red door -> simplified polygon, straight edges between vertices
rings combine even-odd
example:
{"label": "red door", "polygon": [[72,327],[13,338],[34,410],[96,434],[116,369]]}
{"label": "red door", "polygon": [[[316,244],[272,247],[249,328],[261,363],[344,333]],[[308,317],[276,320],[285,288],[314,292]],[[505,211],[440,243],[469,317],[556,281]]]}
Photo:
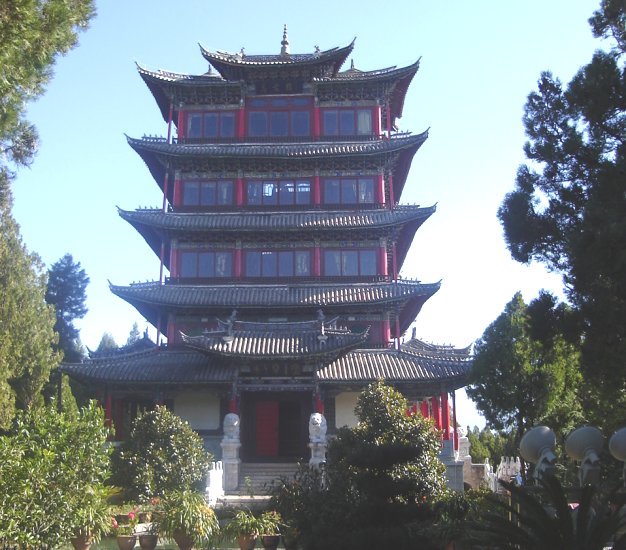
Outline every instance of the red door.
{"label": "red door", "polygon": [[256,455],[260,457],[274,457],[278,456],[279,444],[279,426],[278,422],[279,418],[279,403],[276,401],[258,401],[255,405],[256,433]]}

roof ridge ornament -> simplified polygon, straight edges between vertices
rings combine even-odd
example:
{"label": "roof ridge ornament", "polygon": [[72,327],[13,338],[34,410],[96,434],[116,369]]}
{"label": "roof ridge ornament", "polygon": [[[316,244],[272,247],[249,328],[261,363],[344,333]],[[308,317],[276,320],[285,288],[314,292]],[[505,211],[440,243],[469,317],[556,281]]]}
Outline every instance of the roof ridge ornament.
{"label": "roof ridge ornament", "polygon": [[283,56],[289,56],[290,54],[289,44],[287,32],[287,26],[285,23],[283,33],[283,38],[281,42],[281,51],[280,55]]}

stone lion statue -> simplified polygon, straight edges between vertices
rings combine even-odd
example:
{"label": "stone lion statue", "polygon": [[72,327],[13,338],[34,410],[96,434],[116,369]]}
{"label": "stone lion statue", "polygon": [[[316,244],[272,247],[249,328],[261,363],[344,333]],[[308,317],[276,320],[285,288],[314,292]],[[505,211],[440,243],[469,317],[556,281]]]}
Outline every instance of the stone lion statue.
{"label": "stone lion statue", "polygon": [[309,426],[309,431],[310,441],[314,443],[326,443],[327,422],[323,414],[319,413],[314,413],[310,415]]}
{"label": "stone lion statue", "polygon": [[240,424],[240,420],[239,416],[235,413],[227,413],[224,418],[224,438],[231,440],[239,440]]}

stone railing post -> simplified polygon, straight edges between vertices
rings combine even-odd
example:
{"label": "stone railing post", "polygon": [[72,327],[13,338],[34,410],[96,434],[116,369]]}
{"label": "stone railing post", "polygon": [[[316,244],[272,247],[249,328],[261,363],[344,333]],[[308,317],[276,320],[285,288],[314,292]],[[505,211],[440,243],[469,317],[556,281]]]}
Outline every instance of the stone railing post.
{"label": "stone railing post", "polygon": [[224,418],[224,436],[220,445],[222,449],[223,479],[223,486],[225,491],[232,491],[237,489],[239,484],[239,474],[241,461],[239,458],[239,450],[241,446],[239,431],[239,416],[235,413],[227,413]]}

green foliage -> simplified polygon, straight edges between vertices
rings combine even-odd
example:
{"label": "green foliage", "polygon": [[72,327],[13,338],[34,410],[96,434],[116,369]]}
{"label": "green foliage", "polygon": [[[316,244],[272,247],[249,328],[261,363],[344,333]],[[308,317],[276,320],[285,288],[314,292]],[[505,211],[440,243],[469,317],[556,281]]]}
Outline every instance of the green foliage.
{"label": "green foliage", "polygon": [[543,334],[542,340],[532,338],[533,328],[532,319],[520,293],[517,293],[506,306],[504,311],[486,330],[475,346],[475,357],[467,393],[485,417],[490,427],[501,430],[514,430],[516,448],[518,439],[531,427],[540,423],[546,423],[565,434],[581,422],[582,418],[578,389],[580,384],[579,353],[576,346],[565,341],[560,333]]}
{"label": "green foliage", "polygon": [[[614,411],[626,406],[626,363],[622,360],[626,353],[626,252],[623,245],[626,240],[626,198],[624,194],[624,180],[626,171],[626,5],[622,0],[603,0],[599,9],[590,20],[595,35],[614,38],[614,47],[611,52],[596,51],[590,63],[582,67],[566,87],[549,72],[541,74],[537,90],[529,95],[525,108],[524,122],[528,139],[524,149],[529,164],[519,167],[515,189],[506,196],[498,212],[513,259],[526,263],[534,260],[544,263],[548,269],[562,273],[568,297],[574,307],[583,344],[582,364],[589,387],[598,390],[600,399],[615,402]],[[614,427],[620,420],[603,415],[594,420],[609,428]]]}
{"label": "green foliage", "polygon": [[224,536],[229,537],[249,536],[256,537],[263,535],[278,534],[282,521],[280,514],[273,510],[266,511],[259,515],[255,515],[252,511],[242,509],[237,511],[233,517],[229,519],[222,531]]}
{"label": "green foliage", "polygon": [[47,303],[54,306],[56,317],[55,330],[59,335],[59,342],[57,348],[63,352],[63,357],[66,362],[78,362],[82,359],[83,351],[79,336],[79,331],[73,324],[75,320],[83,318],[87,312],[86,301],[86,288],[89,282],[89,278],[79,262],[75,263],[71,254],[66,254],[49,269],[47,288],[45,298]]}
{"label": "green foliage", "polygon": [[497,432],[487,428],[480,430],[475,426],[472,430],[468,430],[468,437],[470,445],[470,454],[474,463],[483,463],[487,458],[494,469],[497,467],[502,457],[507,456],[511,457],[519,454],[516,444],[517,439],[514,432],[507,432],[503,431]]}
{"label": "green foliage", "polygon": [[8,429],[17,409],[23,409],[41,402],[41,390],[59,361],[59,355],[52,350],[57,338],[54,332],[54,310],[45,303],[46,278],[39,257],[28,252],[21,240],[18,227],[7,208],[0,207],[0,429]]}
{"label": "green foliage", "polygon": [[52,68],[59,54],[64,54],[76,45],[78,31],[86,28],[90,19],[94,14],[94,0],[4,0],[0,4],[0,66],[2,70],[0,81],[0,160],[0,205],[5,205],[10,199],[9,183],[14,176],[13,165],[29,166],[37,146],[37,133],[34,127],[25,120],[26,103],[41,95],[52,74]]}
{"label": "green foliage", "polygon": [[606,547],[618,549],[626,547],[626,517],[616,509],[611,507],[607,498],[597,494],[594,488],[589,485],[583,488],[577,500],[579,504],[574,513],[568,506],[568,498],[560,482],[554,476],[547,476],[541,483],[541,491],[501,481],[502,486],[510,493],[510,499],[496,494],[490,497],[491,505],[480,513],[478,519],[469,526],[471,540],[480,547],[517,550],[550,550],[558,548],[573,550],[601,550]]}
{"label": "green foliage", "polygon": [[176,489],[187,490],[204,482],[212,459],[211,455],[205,451],[201,437],[182,419],[162,406],[157,406],[155,410],[144,413],[134,421],[129,437],[114,457],[114,472],[116,484],[124,488],[129,499],[142,502]]}
{"label": "green foliage", "polygon": [[110,332],[104,332],[95,353],[104,354],[114,351],[118,349],[117,343],[115,341],[113,337]]}
{"label": "green foliage", "polygon": [[208,506],[202,494],[189,489],[166,491],[161,500],[160,509],[155,519],[157,533],[163,536],[172,538],[177,535],[183,533],[193,538],[196,544],[208,544],[219,536],[219,525],[217,517],[213,509]]}
{"label": "green foliage", "polygon": [[407,548],[420,544],[424,549],[427,543],[420,533],[419,525],[431,516],[431,503],[446,493],[445,480],[445,467],[438,459],[440,440],[431,422],[418,415],[407,415],[407,401],[398,391],[380,381],[369,386],[359,398],[356,411],[359,422],[355,428],[342,428],[328,447],[328,462],[323,472],[309,468],[302,468],[293,481],[284,480],[272,489],[272,505],[300,533],[300,540],[305,548],[378,548],[382,547]]}
{"label": "green foliage", "polygon": [[138,326],[136,322],[134,322],[126,342],[126,346],[129,346],[136,343],[137,342],[141,339],[141,335],[139,331]]}
{"label": "green foliage", "polygon": [[19,413],[10,432],[0,439],[0,543],[18,548],[55,547],[72,535],[88,528],[92,535],[98,535],[103,523],[103,510],[105,505],[103,484],[109,473],[109,451],[105,444],[108,433],[101,408],[94,403],[81,410],[75,420],[56,410],[55,403],[48,406]]}

